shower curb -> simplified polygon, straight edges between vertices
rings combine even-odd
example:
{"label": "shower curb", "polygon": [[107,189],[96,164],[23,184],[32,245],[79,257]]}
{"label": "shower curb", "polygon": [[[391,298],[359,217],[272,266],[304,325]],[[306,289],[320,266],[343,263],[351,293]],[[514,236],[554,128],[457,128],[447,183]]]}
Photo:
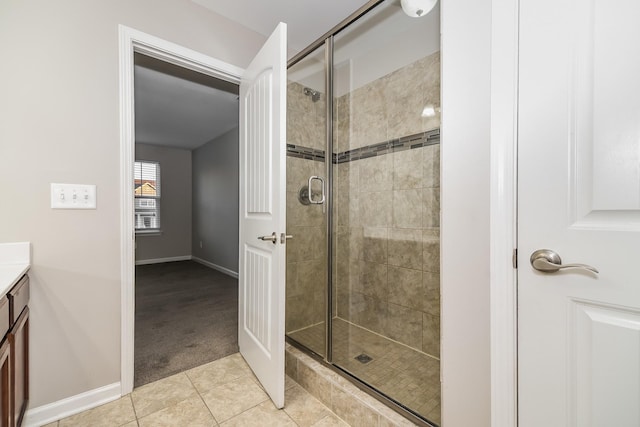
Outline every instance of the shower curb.
{"label": "shower curb", "polygon": [[403,427],[418,426],[357,387],[350,381],[290,344],[286,342],[285,353],[285,366],[286,374],[325,405],[338,416],[353,426],[381,427],[396,426]]}

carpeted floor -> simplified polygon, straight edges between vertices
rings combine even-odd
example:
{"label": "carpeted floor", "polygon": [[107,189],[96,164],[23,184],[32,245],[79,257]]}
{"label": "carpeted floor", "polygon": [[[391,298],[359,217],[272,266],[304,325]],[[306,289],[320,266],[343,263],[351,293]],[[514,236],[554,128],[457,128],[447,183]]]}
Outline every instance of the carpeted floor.
{"label": "carpeted floor", "polygon": [[192,261],[136,266],[135,352],[134,383],[137,387],[232,354],[238,352],[237,333],[238,309],[238,284],[236,279]]}

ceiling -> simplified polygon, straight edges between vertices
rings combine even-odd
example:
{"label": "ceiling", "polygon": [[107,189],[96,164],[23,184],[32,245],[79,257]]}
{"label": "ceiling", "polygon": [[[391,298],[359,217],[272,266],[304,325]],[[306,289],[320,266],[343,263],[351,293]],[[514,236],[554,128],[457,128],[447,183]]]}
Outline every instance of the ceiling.
{"label": "ceiling", "polygon": [[286,22],[288,33],[288,45],[290,53],[295,54],[309,45],[365,4],[368,0],[270,0],[266,1],[246,0],[191,0],[194,2],[246,27],[266,36],[271,34],[279,22]]}
{"label": "ceiling", "polygon": [[[231,87],[218,84],[209,77],[181,71],[166,63],[137,54],[135,70],[135,90],[136,142],[192,150],[212,140],[237,126],[239,121],[238,114],[237,86]],[[279,22],[288,22],[289,51],[292,55],[303,49],[343,20],[368,0],[271,0],[267,1],[245,0],[191,0],[195,3],[268,37]]]}
{"label": "ceiling", "polygon": [[135,130],[136,142],[191,150],[208,142],[238,126],[239,119],[237,86],[214,78],[137,54],[134,72],[135,104]]}

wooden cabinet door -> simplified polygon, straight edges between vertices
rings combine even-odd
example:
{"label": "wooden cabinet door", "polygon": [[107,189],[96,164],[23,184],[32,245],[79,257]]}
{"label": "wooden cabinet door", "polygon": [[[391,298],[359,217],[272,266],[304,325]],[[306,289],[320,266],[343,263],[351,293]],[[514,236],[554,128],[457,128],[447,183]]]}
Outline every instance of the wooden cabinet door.
{"label": "wooden cabinet door", "polygon": [[8,335],[10,347],[11,373],[11,388],[12,392],[10,405],[13,412],[12,426],[20,426],[22,422],[28,401],[29,393],[29,374],[28,369],[29,347],[28,343],[29,339],[29,308],[25,307],[10,331]]}
{"label": "wooden cabinet door", "polygon": [[11,347],[8,340],[5,340],[0,347],[0,427],[10,427],[12,418],[11,409],[11,398],[10,400],[11,390],[10,371]]}

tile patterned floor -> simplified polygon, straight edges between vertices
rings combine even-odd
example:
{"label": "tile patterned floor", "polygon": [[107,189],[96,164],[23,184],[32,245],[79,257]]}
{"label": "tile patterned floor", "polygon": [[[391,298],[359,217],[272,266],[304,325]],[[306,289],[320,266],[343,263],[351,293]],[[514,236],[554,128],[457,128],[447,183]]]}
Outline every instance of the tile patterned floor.
{"label": "tile patterned floor", "polygon": [[[440,364],[439,360],[338,318],[333,320],[333,363],[357,377],[391,398],[436,424],[440,424]],[[324,354],[325,327],[324,322],[289,334],[289,336],[319,354]],[[373,360],[363,364],[354,358],[362,354],[370,356]]]}
{"label": "tile patterned floor", "polygon": [[276,409],[240,354],[238,353],[187,371],[143,386],[118,400],[46,425],[45,427],[64,427],[81,426],[102,427],[112,426],[135,427],[163,427],[186,426],[193,427],[276,426],[327,427],[348,425],[287,376],[285,396],[286,406],[283,410]]}

